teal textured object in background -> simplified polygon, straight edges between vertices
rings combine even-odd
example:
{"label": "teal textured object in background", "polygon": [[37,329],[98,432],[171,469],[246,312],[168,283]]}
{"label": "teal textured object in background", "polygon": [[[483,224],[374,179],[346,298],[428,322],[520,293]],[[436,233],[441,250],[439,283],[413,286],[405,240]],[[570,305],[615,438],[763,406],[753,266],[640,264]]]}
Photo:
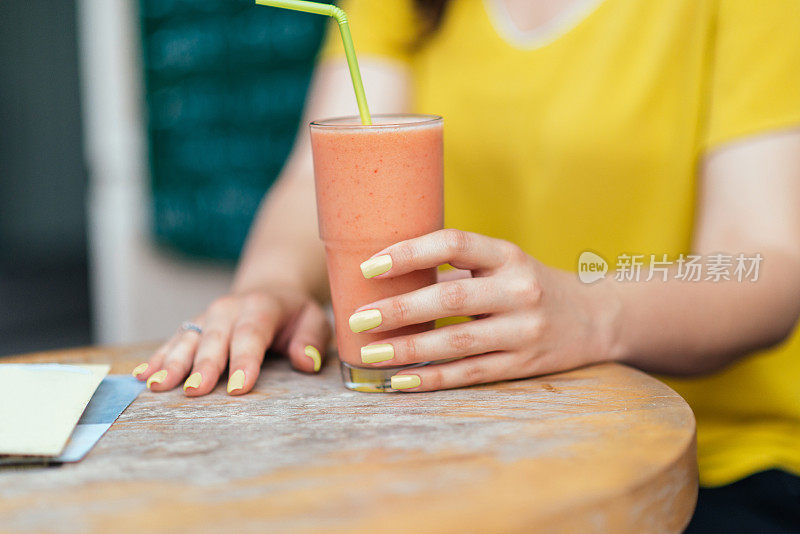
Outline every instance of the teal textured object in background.
{"label": "teal textured object in background", "polygon": [[294,141],[313,65],[326,27],[326,19],[295,12],[257,7],[249,0],[140,0],[149,143],[154,236],[157,242],[189,255],[221,259],[237,258],[259,203],[279,173]]}

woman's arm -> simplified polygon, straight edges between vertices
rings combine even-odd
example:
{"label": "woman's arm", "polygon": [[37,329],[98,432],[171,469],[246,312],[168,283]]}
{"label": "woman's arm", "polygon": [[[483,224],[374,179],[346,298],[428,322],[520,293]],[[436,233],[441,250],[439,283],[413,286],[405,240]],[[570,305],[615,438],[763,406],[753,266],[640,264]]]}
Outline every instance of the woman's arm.
{"label": "woman's arm", "polygon": [[381,323],[369,332],[386,331],[443,317],[463,315],[478,316],[477,320],[414,335],[391,338],[361,353],[376,367],[442,360],[446,363],[401,371],[392,387],[420,392],[555,372],[602,361],[621,361],[652,371],[675,374],[700,374],[720,369],[746,353],[781,342],[792,330],[800,314],[800,130],[751,139],[717,151],[704,162],[695,249],[700,254],[762,254],[758,281],[690,282],[675,279],[619,282],[612,276],[594,284],[582,284],[575,274],[545,266],[510,242],[456,230],[444,230],[392,245],[368,259],[365,272],[370,273],[369,260],[385,265],[385,255],[391,256],[391,269],[376,278],[387,278],[446,263],[467,271],[462,279],[451,279],[417,291],[364,305],[355,312],[380,313]]}
{"label": "woman's arm", "polygon": [[687,375],[717,371],[744,354],[780,343],[791,333],[800,314],[800,130],[766,135],[729,145],[710,154],[703,163],[694,248],[695,253],[706,256],[717,253],[752,255],[759,252],[762,258],[757,282],[720,281],[686,282],[672,278],[667,282],[607,282],[615,286],[619,311],[612,357],[653,372]]}

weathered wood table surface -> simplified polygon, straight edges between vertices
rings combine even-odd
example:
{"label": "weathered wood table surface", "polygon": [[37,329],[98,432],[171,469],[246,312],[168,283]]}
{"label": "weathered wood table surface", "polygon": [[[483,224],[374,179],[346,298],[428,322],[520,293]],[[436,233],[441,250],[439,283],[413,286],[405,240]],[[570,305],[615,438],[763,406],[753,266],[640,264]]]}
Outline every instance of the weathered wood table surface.
{"label": "weathered wood table surface", "polygon": [[[165,393],[143,392],[82,462],[58,467],[0,471],[0,531],[5,532],[337,532],[679,532],[692,516],[697,490],[694,417],[689,407],[677,394],[653,378],[624,366],[605,364],[561,374],[459,390],[417,394],[367,394],[344,390],[336,366],[330,361],[319,377],[293,372],[284,360],[268,361],[253,393],[229,398],[221,386],[209,396],[187,400],[179,389]],[[149,347],[118,349],[95,348],[20,356],[3,361],[111,362],[113,373],[125,373],[147,357]]]}

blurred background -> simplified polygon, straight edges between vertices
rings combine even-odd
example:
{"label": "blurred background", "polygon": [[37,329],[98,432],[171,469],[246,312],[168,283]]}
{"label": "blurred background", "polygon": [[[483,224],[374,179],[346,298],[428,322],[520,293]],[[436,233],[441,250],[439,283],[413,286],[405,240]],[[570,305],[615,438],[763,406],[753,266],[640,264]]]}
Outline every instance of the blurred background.
{"label": "blurred background", "polygon": [[279,173],[296,134],[313,63],[327,21],[319,17],[254,6],[250,0],[6,0],[0,3],[0,342],[0,355],[80,345],[138,342],[166,337],[184,320],[203,310],[212,298],[227,291],[235,262],[258,204]]}

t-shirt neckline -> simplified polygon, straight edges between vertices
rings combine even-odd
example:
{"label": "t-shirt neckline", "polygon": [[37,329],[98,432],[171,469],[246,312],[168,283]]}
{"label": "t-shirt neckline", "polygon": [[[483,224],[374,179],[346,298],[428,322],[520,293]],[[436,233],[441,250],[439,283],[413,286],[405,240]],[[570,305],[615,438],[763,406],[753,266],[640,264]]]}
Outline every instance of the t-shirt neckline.
{"label": "t-shirt neckline", "polygon": [[501,38],[513,47],[524,50],[531,50],[543,47],[557,40],[568,33],[588,17],[602,4],[605,0],[578,0],[547,22],[528,31],[522,30],[515,24],[504,3],[499,0],[483,0],[484,7],[495,30]]}

